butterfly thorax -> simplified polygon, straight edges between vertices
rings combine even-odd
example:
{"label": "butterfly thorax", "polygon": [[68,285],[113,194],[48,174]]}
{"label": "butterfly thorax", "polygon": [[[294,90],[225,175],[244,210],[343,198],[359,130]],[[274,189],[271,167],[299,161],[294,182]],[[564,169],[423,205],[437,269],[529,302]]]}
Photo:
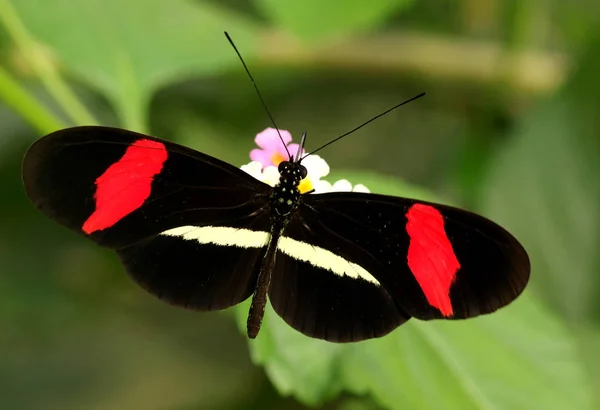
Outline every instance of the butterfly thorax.
{"label": "butterfly thorax", "polygon": [[280,179],[278,183],[274,188],[270,200],[271,204],[272,218],[279,219],[291,215],[294,210],[298,205],[301,194],[298,187],[300,183],[306,176],[306,168],[300,164],[295,162],[284,161],[279,164],[278,169],[280,173]]}
{"label": "butterfly thorax", "polygon": [[278,167],[280,178],[278,184],[274,187],[270,197],[270,208],[271,228],[269,239],[261,262],[260,269],[248,316],[247,328],[249,338],[255,338],[261,326],[267,299],[272,273],[275,267],[278,243],[300,201],[301,195],[298,184],[308,175],[305,167],[292,161],[282,161]]}

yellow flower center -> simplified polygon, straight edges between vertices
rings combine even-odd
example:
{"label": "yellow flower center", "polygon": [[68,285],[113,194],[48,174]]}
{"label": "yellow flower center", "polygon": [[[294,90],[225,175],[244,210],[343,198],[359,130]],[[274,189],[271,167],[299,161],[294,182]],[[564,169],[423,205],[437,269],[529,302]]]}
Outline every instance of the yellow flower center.
{"label": "yellow flower center", "polygon": [[299,185],[298,188],[301,193],[305,193],[313,189],[313,185],[309,178],[306,178],[302,180]]}
{"label": "yellow flower center", "polygon": [[277,152],[274,152],[271,158],[272,163],[276,166],[277,166],[283,161],[287,159],[281,154]]}

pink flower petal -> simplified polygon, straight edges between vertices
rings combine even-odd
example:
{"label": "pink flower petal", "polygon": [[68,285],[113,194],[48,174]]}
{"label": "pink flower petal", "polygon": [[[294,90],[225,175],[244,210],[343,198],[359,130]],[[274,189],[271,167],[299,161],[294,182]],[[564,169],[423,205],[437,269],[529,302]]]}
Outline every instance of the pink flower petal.
{"label": "pink flower petal", "polygon": [[[264,150],[273,151],[279,146],[283,145],[279,136],[276,129],[272,128],[268,128],[256,135],[255,139],[255,143]],[[292,136],[289,132],[284,130],[280,130],[281,136],[286,145],[292,140]]]}
{"label": "pink flower petal", "polygon": [[[295,144],[295,143],[293,144],[289,144],[287,147],[291,155],[295,157],[293,158],[296,160],[299,158],[296,158],[297,153],[299,146],[299,144]],[[305,153],[304,148],[300,154],[300,157],[302,157]]]}
{"label": "pink flower petal", "polygon": [[257,161],[261,163],[263,167],[267,166],[272,165],[271,157],[272,159],[272,153],[265,150],[257,149],[253,149],[250,153],[250,159],[253,161]]}

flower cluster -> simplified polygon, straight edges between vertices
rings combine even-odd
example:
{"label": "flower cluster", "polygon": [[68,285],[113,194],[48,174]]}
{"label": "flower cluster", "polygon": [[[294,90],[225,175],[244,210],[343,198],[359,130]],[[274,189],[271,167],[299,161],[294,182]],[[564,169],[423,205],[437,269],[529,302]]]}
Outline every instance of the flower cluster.
{"label": "flower cluster", "polygon": [[[299,148],[299,144],[291,144],[292,136],[288,131],[280,130],[285,147],[282,142],[276,129],[268,128],[256,135],[255,141],[259,148],[251,150],[250,155],[251,162],[240,168],[246,172],[261,181],[273,186],[277,184],[279,180],[278,164],[288,158],[286,149],[295,156]],[[302,164],[307,170],[307,176],[299,186],[300,192],[304,193],[312,190],[316,193],[320,193],[340,191],[370,192],[367,187],[361,184],[352,185],[349,181],[344,179],[331,183],[322,179],[329,174],[330,168],[326,161],[317,155],[311,155],[302,160]],[[305,154],[303,149],[300,154],[301,156]]]}

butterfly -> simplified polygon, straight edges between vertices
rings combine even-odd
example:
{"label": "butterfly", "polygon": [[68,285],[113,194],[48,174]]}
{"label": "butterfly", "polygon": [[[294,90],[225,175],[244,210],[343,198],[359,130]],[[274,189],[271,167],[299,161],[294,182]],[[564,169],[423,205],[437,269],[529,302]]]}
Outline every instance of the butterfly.
{"label": "butterfly", "polygon": [[512,302],[524,289],[530,276],[530,262],[522,245],[503,228],[482,216],[449,206],[400,197],[354,192],[300,193],[298,186],[308,173],[299,154],[279,163],[280,181],[274,186],[265,184],[235,166],[182,145],[118,128],[87,126],[58,130],[36,141],[25,154],[22,171],[26,193],[38,209],[61,225],[81,234],[102,246],[115,250],[129,275],[148,292],[171,304],[202,311],[223,310],[252,297],[247,326],[248,337],[257,337],[268,300],[285,322],[307,336],[335,342],[350,342],[383,336],[410,319],[463,319],[489,313]]}
{"label": "butterfly", "polygon": [[[530,259],[521,244],[506,230],[486,218],[458,208],[406,198],[358,192],[301,193],[298,187],[308,174],[302,160],[395,109],[424,95],[424,92],[385,111],[308,154],[301,156],[306,136],[304,132],[297,154],[278,164],[279,182],[271,187],[229,163],[172,142],[123,129],[97,126],[74,127],[56,131],[34,142],[24,157],[22,175],[26,193],[36,207],[50,218],[102,246],[115,250],[129,275],[148,292],[172,304],[202,311],[223,310],[252,297],[247,324],[248,337],[257,337],[268,300],[285,322],[305,335],[334,342],[350,342],[381,337],[411,319],[464,319],[492,312],[514,301],[526,287],[530,274]],[[246,64],[229,35],[224,33],[241,61],[275,129],[279,131]]]}

